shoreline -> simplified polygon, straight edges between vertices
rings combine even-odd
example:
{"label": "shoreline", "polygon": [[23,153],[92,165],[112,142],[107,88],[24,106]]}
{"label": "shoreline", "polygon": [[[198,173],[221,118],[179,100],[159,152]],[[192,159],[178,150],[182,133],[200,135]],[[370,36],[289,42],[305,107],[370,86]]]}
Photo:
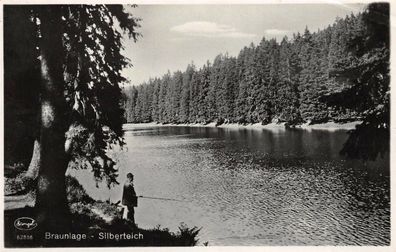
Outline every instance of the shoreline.
{"label": "shoreline", "polygon": [[[260,123],[250,124],[245,125],[236,123],[226,123],[216,126],[216,123],[214,122],[207,124],[194,123],[176,124],[165,124],[153,122],[147,123],[127,123],[123,124],[123,129],[127,130],[132,127],[169,127],[167,126],[176,127],[201,127],[214,128],[237,129],[257,129],[280,130],[284,130],[288,129],[285,125],[285,123],[272,123],[264,125]],[[351,121],[353,122],[344,123],[326,122],[328,123],[314,124],[310,125],[307,123],[291,127],[291,129],[318,130],[334,131],[339,130],[348,130],[355,129],[355,126],[361,124],[363,121]]]}

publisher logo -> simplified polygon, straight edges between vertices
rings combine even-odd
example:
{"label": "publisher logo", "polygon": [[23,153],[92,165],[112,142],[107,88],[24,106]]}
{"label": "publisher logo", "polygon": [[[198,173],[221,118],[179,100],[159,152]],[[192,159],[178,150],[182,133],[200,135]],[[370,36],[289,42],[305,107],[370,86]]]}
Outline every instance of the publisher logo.
{"label": "publisher logo", "polygon": [[14,221],[14,227],[20,230],[31,230],[37,227],[37,223],[33,218],[27,217],[20,217]]}

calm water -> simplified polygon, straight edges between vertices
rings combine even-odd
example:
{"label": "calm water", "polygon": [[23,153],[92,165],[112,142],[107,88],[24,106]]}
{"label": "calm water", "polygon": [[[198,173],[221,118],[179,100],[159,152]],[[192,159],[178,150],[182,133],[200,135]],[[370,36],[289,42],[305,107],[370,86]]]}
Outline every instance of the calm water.
{"label": "calm water", "polygon": [[[125,135],[127,146],[123,151],[114,151],[113,155],[119,160],[120,170],[120,182],[124,182],[125,174],[131,171],[135,176],[135,189],[139,195],[173,198],[183,202],[140,199],[135,217],[139,227],[150,228],[160,225],[175,232],[182,221],[189,226],[202,227],[199,238],[201,243],[208,241],[210,245],[388,245],[390,240],[389,163],[385,160],[368,164],[343,159],[338,153],[347,136],[345,131],[297,130],[228,129],[197,127],[146,127],[128,125]],[[104,187],[96,188],[92,180],[87,178],[83,171],[78,174],[84,178],[84,185],[89,193],[98,199],[110,199],[114,202],[120,200],[122,189],[118,186],[109,191]]]}

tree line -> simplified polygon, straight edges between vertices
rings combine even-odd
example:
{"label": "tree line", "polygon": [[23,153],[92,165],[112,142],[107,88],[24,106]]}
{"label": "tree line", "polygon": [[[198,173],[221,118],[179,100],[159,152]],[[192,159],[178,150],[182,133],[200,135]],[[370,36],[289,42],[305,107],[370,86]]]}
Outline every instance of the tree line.
{"label": "tree line", "polygon": [[256,123],[285,122],[289,127],[303,123],[319,123],[331,121],[339,122],[357,120],[362,120],[361,124],[351,131],[341,153],[352,158],[375,160],[380,155],[385,158],[389,152],[390,126],[390,37],[390,16],[388,3],[373,3],[366,6],[364,11],[356,15],[352,14],[343,18],[337,18],[333,24],[324,29],[312,33],[307,27],[303,34],[297,33],[290,40],[285,36],[279,44],[275,39],[268,40],[263,38],[259,44],[243,48],[237,57],[220,54],[215,58],[213,63],[208,62],[199,69],[193,64],[188,65],[184,72],[178,71],[172,74],[169,72],[160,78],[151,79],[146,83],[124,89],[124,99],[125,117],[127,122],[194,123]]}
{"label": "tree line", "polygon": [[127,122],[195,123],[223,122],[242,123],[257,123],[284,122],[293,125],[305,122],[318,123],[331,120],[338,121],[359,119],[359,113],[350,109],[330,107],[320,100],[320,97],[344,89],[344,84],[336,81],[330,73],[341,62],[346,66],[351,64],[355,60],[348,51],[350,38],[355,37],[364,32],[365,27],[362,21],[362,14],[356,15],[352,14],[343,18],[339,18],[325,29],[311,32],[307,27],[303,33],[294,34],[292,39],[284,37],[280,43],[273,39],[263,38],[258,45],[251,44],[240,51],[237,57],[230,56],[226,53],[218,55],[212,63],[208,62],[199,69],[193,64],[188,65],[185,71],[168,72],[160,78],[151,79],[146,83],[126,89],[125,114]]}

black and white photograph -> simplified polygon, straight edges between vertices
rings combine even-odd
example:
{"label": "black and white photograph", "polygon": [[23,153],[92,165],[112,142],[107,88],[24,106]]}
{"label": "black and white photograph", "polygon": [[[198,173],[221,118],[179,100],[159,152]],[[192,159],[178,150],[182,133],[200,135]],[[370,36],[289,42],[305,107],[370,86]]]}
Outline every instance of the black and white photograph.
{"label": "black and white photograph", "polygon": [[179,3],[74,3],[38,4],[6,1],[1,7],[2,50],[3,126],[3,248],[82,247],[121,247],[242,246],[247,249],[255,247],[321,246],[370,248],[391,251],[391,77],[390,54],[392,22],[390,2],[334,2],[324,1],[288,3]]}

